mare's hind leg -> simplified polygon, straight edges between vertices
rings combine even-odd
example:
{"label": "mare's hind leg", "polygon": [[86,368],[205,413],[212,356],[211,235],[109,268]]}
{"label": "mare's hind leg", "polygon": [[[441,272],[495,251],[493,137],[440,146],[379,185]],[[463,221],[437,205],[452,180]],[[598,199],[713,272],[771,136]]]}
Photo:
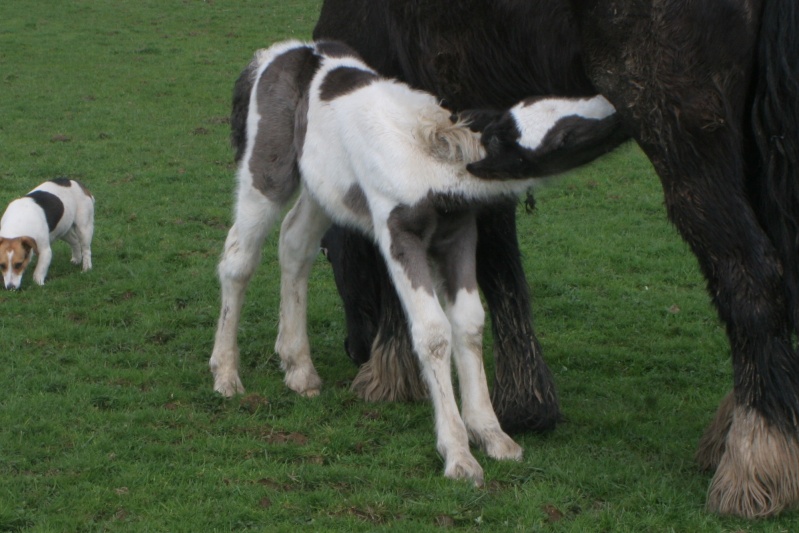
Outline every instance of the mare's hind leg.
{"label": "mare's hind leg", "polygon": [[[739,126],[748,113],[745,109],[749,81],[744,78],[753,55],[751,45],[758,30],[742,8],[739,12],[708,11],[698,4],[661,2],[658,17],[642,20],[635,11],[613,10],[608,3],[590,1],[583,4],[595,6],[582,17],[589,70],[593,66],[598,88],[608,97],[633,129],[636,139],[652,161],[662,181],[669,216],[696,256],[730,341],[734,378],[734,395],[724,402],[703,441],[699,456],[706,466],[718,465],[708,493],[708,507],[717,513],[756,517],[772,515],[799,502],[799,359],[791,341],[791,312],[786,296],[788,292],[778,252],[760,224],[745,171],[750,168],[741,152],[748,146]],[[675,28],[680,28],[682,49],[677,50],[683,61],[675,62],[673,53],[663,53],[660,42],[674,43]],[[734,42],[728,39],[730,31],[740,36]]]}
{"label": "mare's hind leg", "polygon": [[454,222],[451,235],[441,240],[443,244],[430,250],[438,260],[444,282],[447,315],[452,328],[452,348],[459,380],[462,415],[471,441],[480,446],[491,458],[521,460],[523,449],[503,431],[491,403],[483,361],[482,345],[485,314],[477,288],[475,268],[477,234],[474,216],[470,213],[456,219],[452,218],[448,222]]}
{"label": "mare's hind leg", "polygon": [[237,343],[237,333],[244,297],[249,281],[259,262],[264,239],[280,215],[281,205],[272,201],[250,186],[240,184],[234,222],[227,236],[222,257],[218,266],[218,272],[221,288],[221,307],[212,355],[208,364],[214,376],[214,390],[227,397],[245,391],[239,376],[239,349]]}
{"label": "mare's hind leg", "polygon": [[305,396],[318,396],[321,386],[321,381],[313,365],[310,355],[310,346],[307,334],[307,302],[308,280],[313,263],[320,249],[320,242],[324,233],[330,226],[330,220],[313,198],[304,189],[295,205],[285,218],[281,230],[279,253],[281,269],[281,290],[279,331],[275,346],[275,350],[281,358],[281,365],[285,373],[285,383],[291,389]]}

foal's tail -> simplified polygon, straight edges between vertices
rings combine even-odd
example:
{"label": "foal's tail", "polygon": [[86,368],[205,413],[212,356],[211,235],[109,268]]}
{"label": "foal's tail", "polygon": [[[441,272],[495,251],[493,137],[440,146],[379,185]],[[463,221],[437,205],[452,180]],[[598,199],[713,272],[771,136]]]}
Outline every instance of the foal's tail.
{"label": "foal's tail", "polygon": [[243,156],[246,148],[247,130],[247,118],[249,111],[249,107],[250,97],[259,65],[257,53],[248,65],[241,73],[234,86],[231,115],[230,119],[231,133],[230,142],[235,151],[235,160],[238,164]]}
{"label": "foal's tail", "polygon": [[783,264],[794,331],[799,327],[799,2],[795,0],[766,0],[763,9],[756,53],[756,62],[754,70],[755,82],[752,106],[752,134],[757,146],[755,157],[757,166],[753,193],[759,197],[759,216],[780,255]]}
{"label": "foal's tail", "polygon": [[482,159],[485,155],[485,151],[482,145],[478,134],[471,131],[466,122],[461,120],[453,123],[451,119],[451,113],[438,106],[431,106],[418,120],[416,135],[429,152],[435,158],[443,161],[466,164]]}

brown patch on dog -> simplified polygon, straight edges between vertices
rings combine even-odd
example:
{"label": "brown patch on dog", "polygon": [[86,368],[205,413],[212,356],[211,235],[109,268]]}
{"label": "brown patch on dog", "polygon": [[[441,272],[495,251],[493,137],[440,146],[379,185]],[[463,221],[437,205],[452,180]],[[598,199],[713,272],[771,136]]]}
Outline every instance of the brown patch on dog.
{"label": "brown patch on dog", "polygon": [[795,435],[785,434],[778,428],[769,424],[756,410],[747,407],[735,406],[725,445],[725,450],[709,489],[707,505],[710,510],[722,515],[733,515],[749,518],[755,518],[773,516],[799,502],[799,443]]}
{"label": "brown patch on dog", "polygon": [[[30,237],[24,236],[23,237],[7,238],[0,238],[0,268],[4,274],[10,267],[17,274],[24,272],[33,256],[31,252],[38,253],[38,248],[34,239]],[[12,260],[10,264],[6,264],[10,253]]]}
{"label": "brown patch on dog", "polygon": [[730,427],[733,421],[734,399],[734,395],[731,391],[722,401],[713,420],[706,429],[699,443],[698,449],[695,455],[695,459],[702,470],[709,471],[715,470],[718,466],[725,451],[725,444]]}

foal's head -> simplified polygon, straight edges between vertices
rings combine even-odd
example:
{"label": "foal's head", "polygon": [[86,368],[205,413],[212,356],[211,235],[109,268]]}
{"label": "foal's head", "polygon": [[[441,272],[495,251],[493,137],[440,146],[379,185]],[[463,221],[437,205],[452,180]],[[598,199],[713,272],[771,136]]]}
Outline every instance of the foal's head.
{"label": "foal's head", "polygon": [[481,132],[481,141],[486,151],[486,157],[467,166],[468,171],[479,177],[487,179],[513,179],[551,176],[588,162],[614,148],[629,136],[623,129],[613,106],[602,95],[589,98],[559,98],[551,97],[525,100],[507,111],[481,110],[471,110],[460,113],[459,118],[468,122],[473,130]]}

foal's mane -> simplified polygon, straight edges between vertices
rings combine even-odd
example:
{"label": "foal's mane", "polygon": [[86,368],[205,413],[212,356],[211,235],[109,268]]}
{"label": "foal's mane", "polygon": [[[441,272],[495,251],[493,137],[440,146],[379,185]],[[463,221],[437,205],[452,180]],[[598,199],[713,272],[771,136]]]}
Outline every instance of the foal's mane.
{"label": "foal's mane", "polygon": [[472,132],[464,121],[460,119],[453,123],[450,118],[451,114],[440,106],[430,106],[423,111],[418,118],[418,125],[415,132],[415,136],[435,159],[447,162],[467,164],[481,159],[485,154],[478,134]]}

